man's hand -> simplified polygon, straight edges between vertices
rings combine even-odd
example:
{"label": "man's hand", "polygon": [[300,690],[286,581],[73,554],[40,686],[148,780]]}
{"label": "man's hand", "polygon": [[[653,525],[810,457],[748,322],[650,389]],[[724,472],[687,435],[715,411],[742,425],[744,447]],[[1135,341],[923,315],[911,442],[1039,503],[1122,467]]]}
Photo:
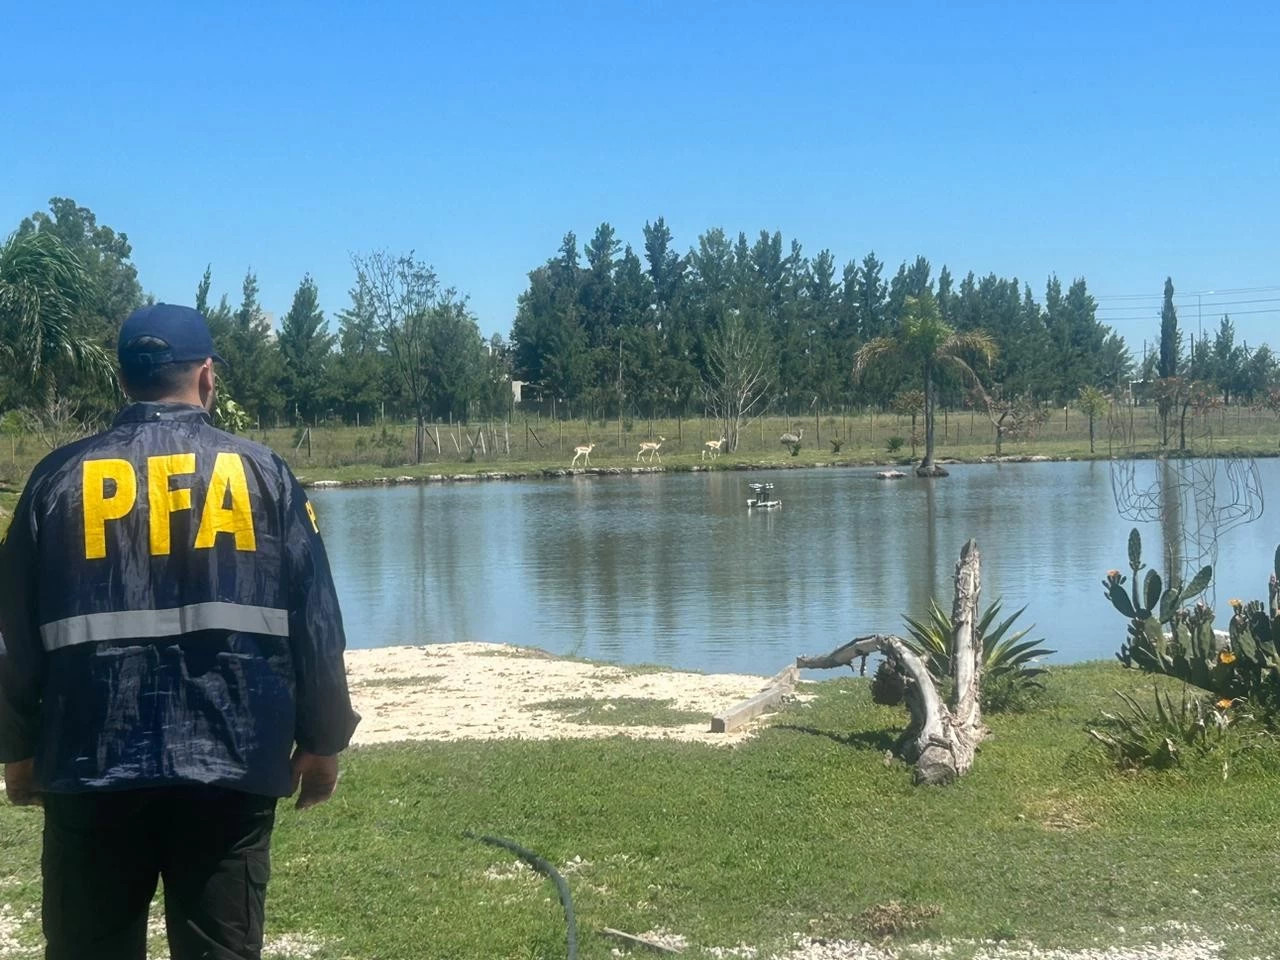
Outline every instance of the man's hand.
{"label": "man's hand", "polygon": [[291,761],[292,773],[291,795],[301,787],[295,807],[300,810],[322,803],[331,797],[336,787],[338,776],[338,762],[336,756],[323,756],[307,753],[299,748],[294,751]]}
{"label": "man's hand", "polygon": [[4,773],[6,792],[11,803],[16,806],[42,805],[42,798],[35,786],[34,759],[29,759],[4,765]]}

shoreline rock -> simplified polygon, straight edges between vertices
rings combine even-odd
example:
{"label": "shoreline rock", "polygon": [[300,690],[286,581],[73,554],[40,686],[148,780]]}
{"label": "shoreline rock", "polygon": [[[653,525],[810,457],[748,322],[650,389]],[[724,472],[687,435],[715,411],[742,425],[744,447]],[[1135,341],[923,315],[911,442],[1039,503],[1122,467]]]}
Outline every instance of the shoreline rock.
{"label": "shoreline rock", "polygon": [[[711,472],[712,468],[707,463],[675,466],[542,467],[524,471],[490,471],[473,473],[378,476],[348,480],[298,478],[303,487],[314,488],[359,487],[458,482],[537,480],[584,476],[601,477]],[[898,477],[881,477],[879,473],[899,473],[897,466],[904,465],[902,460],[834,460],[812,463],[739,461],[729,465],[716,465],[715,470],[730,472],[835,468],[865,468],[888,467],[875,475],[879,479],[898,479]],[[986,455],[968,460],[945,458],[936,460],[930,476],[945,477],[949,472],[943,466],[1023,464],[1093,461],[1106,462],[1115,459],[1153,459],[1148,454],[1141,453],[1127,458],[1056,456],[1032,454]],[[1254,453],[1249,459],[1261,459],[1280,454]],[[1235,455],[1227,452],[1216,458]]]}

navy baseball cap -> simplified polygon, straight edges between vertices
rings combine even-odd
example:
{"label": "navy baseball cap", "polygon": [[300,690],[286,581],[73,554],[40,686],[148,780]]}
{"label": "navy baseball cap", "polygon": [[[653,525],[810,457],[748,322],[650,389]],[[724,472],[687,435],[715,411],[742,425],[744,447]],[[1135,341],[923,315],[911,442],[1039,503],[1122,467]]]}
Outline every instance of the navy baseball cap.
{"label": "navy baseball cap", "polygon": [[189,307],[159,303],[136,309],[125,321],[121,329],[118,342],[118,356],[121,366],[133,369],[154,367],[166,364],[199,361],[210,357],[221,363],[226,363],[216,352],[206,318],[198,311]]}

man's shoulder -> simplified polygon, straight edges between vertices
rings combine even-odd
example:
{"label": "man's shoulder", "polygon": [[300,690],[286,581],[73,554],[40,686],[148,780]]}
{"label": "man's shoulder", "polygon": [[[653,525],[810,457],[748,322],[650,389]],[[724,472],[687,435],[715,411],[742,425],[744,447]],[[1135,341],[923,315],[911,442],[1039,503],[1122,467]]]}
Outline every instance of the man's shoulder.
{"label": "man's shoulder", "polygon": [[201,427],[200,434],[202,441],[214,446],[239,453],[265,463],[277,463],[282,462],[278,454],[268,446],[244,436],[228,432],[212,424],[204,423]]}
{"label": "man's shoulder", "polygon": [[74,468],[81,460],[88,459],[97,448],[103,445],[110,431],[99,432],[72,442],[57,448],[40,460],[33,469],[28,480],[28,487],[34,487],[64,473],[70,468]]}
{"label": "man's shoulder", "polygon": [[289,482],[292,478],[292,474],[285,460],[274,450],[268,446],[241,435],[230,433],[209,423],[201,427],[200,441],[223,451],[237,453],[256,465],[262,470],[280,478],[282,482]]}

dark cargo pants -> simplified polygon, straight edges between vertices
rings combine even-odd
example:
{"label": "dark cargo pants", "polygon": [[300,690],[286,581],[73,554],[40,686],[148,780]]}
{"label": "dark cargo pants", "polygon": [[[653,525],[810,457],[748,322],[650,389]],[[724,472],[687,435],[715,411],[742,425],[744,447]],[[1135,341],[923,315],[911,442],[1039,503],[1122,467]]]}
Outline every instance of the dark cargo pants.
{"label": "dark cargo pants", "polygon": [[141,960],[145,957],[148,911],[160,877],[164,880],[165,919],[172,960],[259,960],[262,948],[264,904],[270,868],[269,847],[277,800],[218,788],[183,786],[145,790],[75,794],[46,794],[43,857],[43,926],[47,943],[46,960]]}

